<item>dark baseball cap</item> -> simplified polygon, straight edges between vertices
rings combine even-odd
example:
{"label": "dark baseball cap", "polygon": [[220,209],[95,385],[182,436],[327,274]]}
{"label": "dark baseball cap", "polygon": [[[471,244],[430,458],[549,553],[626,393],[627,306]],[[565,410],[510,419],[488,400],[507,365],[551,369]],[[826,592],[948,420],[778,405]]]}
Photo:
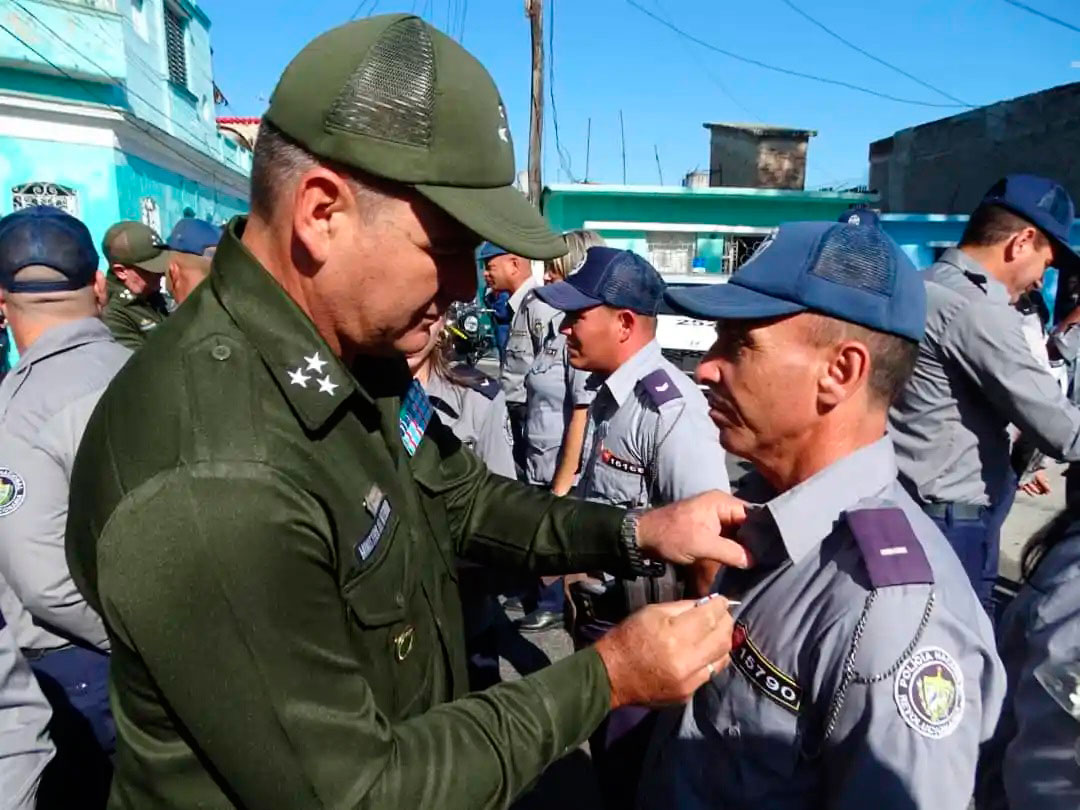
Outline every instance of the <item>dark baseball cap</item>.
{"label": "dark baseball cap", "polygon": [[[98,269],[98,255],[88,229],[80,220],[56,208],[48,206],[34,206],[19,210],[0,219],[0,287],[12,293],[41,293],[82,289],[93,282]],[[15,276],[25,267],[41,265],[55,270],[65,276],[64,280],[16,281]]]}
{"label": "dark baseball cap", "polygon": [[1075,214],[1074,204],[1068,192],[1057,182],[1040,176],[1028,174],[1011,174],[997,181],[987,192],[979,205],[998,205],[1027,220],[1040,229],[1050,240],[1054,249],[1054,266],[1064,270],[1080,270],[1080,256],[1070,246],[1070,234]]}
{"label": "dark baseball cap", "polygon": [[490,259],[498,256],[507,254],[508,251],[488,241],[484,241],[477,250],[477,257],[478,261],[485,262]]}
{"label": "dark baseball cap", "polygon": [[166,272],[168,265],[167,247],[156,231],[139,221],[121,221],[111,226],[107,231],[102,243],[102,250],[108,263],[137,267],[152,273],[161,274]]}
{"label": "dark baseball cap", "polygon": [[836,220],[841,223],[858,226],[871,226],[876,227],[880,225],[880,219],[876,211],[869,207],[864,205],[850,206],[840,217]]}
{"label": "dark baseball cap", "polygon": [[206,250],[216,247],[222,237],[222,229],[204,220],[189,217],[185,217],[178,221],[170,234],[167,245],[169,250],[203,256]]}
{"label": "dark baseball cap", "polygon": [[505,111],[499,92],[485,68],[455,41],[416,16],[389,13],[352,22],[326,32],[307,45],[286,68],[275,89],[266,116],[270,122],[315,155],[399,183],[409,185],[471,231],[513,253],[533,259],[551,259],[566,253],[566,245],[515,186],[514,153]]}
{"label": "dark baseball cap", "polygon": [[656,316],[662,302],[665,285],[660,275],[650,263],[633,252],[602,246],[589,248],[583,265],[574,274],[559,282],[536,288],[536,294],[541,300],[559,310],[573,312],[604,305],[620,309],[628,309],[645,315]]}
{"label": "dark baseball cap", "polygon": [[927,301],[922,277],[902,249],[881,229],[824,222],[794,222],[783,224],[726,283],[668,290],[665,301],[677,312],[706,320],[758,320],[811,311],[919,342],[924,334]]}

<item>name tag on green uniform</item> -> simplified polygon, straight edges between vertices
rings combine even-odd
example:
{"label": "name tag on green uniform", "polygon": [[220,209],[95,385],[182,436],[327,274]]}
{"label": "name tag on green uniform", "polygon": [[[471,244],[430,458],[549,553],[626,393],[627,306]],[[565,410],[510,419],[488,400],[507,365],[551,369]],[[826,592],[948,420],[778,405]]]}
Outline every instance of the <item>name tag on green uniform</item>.
{"label": "name tag on green uniform", "polygon": [[365,499],[365,507],[375,520],[366,534],[355,546],[355,553],[358,563],[363,564],[373,556],[385,532],[392,514],[392,507],[377,485],[373,485]]}

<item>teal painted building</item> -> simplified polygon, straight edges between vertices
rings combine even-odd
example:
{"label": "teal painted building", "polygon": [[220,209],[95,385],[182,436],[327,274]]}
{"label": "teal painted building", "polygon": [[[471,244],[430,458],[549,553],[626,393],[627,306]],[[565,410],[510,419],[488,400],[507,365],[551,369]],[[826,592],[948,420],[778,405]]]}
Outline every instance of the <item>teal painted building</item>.
{"label": "teal painted building", "polygon": [[191,214],[219,223],[247,209],[251,152],[218,132],[215,117],[215,88],[212,74],[209,19],[192,0],[7,0],[0,18],[0,215],[37,202],[58,205],[83,219],[99,243],[109,225],[121,219],[142,220],[166,235],[180,217]]}

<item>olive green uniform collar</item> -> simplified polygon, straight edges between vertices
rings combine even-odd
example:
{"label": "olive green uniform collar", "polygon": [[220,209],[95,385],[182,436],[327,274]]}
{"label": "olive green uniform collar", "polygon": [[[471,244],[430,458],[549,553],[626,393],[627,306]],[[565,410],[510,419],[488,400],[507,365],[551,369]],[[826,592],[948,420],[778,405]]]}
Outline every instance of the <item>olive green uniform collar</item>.
{"label": "olive green uniform collar", "polygon": [[314,325],[271,275],[240,241],[247,218],[237,217],[230,222],[214,256],[210,282],[220,303],[257,351],[279,384],[284,395],[305,426],[311,431],[320,428],[346,399],[356,391],[370,402],[372,398],[359,386],[350,372],[331,350]]}

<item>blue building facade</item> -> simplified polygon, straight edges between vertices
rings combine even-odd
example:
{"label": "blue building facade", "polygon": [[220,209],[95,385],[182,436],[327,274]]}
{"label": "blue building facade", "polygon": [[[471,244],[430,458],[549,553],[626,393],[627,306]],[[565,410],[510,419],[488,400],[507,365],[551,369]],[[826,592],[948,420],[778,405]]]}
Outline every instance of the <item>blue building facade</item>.
{"label": "blue building facade", "polygon": [[142,220],[165,235],[183,215],[193,215],[219,223],[247,209],[251,151],[224,137],[217,129],[210,43],[210,21],[192,0],[7,0],[0,22],[0,214],[38,202],[58,205],[83,219],[99,243],[109,225],[121,219]]}

